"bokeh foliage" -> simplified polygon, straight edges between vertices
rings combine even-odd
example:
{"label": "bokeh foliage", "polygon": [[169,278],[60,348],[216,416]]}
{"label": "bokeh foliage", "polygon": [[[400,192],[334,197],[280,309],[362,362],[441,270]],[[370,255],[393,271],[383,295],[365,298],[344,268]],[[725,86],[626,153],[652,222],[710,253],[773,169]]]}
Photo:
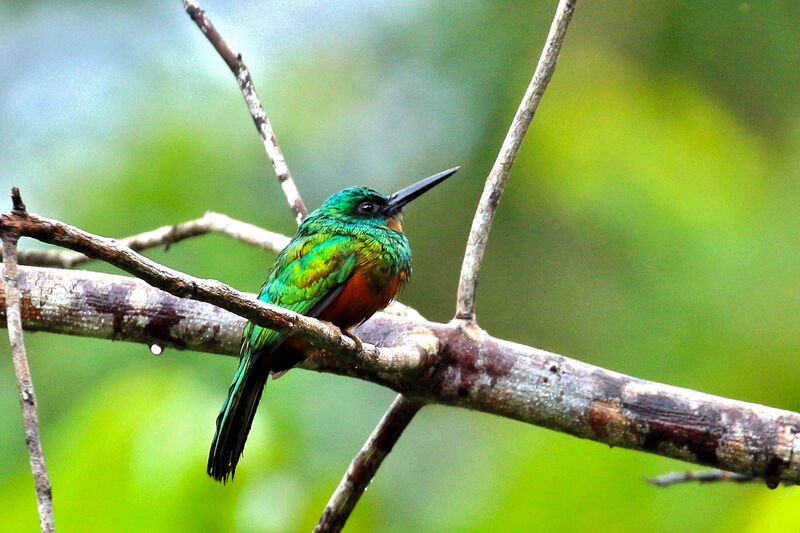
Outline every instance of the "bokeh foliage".
{"label": "bokeh foliage", "polygon": [[[557,70],[511,177],[492,233],[478,296],[478,319],[492,333],[641,377],[800,411],[800,283],[800,101],[800,7],[790,2],[617,1],[580,3]],[[456,163],[464,166],[456,179],[408,210],[406,227],[415,253],[415,278],[402,299],[435,320],[449,320],[468,226],[484,179],[540,52],[556,2],[375,2],[207,2],[203,4],[232,46],[243,52],[306,202],[311,208],[345,185],[366,184],[387,191]],[[288,234],[294,225],[233,80],[177,2],[65,2],[9,2],[0,7],[0,188],[19,185],[30,209],[101,234],[122,236],[199,216],[211,209]],[[30,333],[27,338],[60,531],[309,531],[347,464],[391,400],[392,392],[351,380],[296,371],[269,385],[235,482],[223,487],[205,477],[205,458],[216,414],[235,366],[233,359],[171,350],[155,359],[144,346]],[[350,531],[797,531],[800,489],[769,490],[761,486],[684,486],[661,491],[644,485],[642,477],[687,467],[683,463],[604,446],[486,415],[433,406],[422,411],[393,452],[351,519]],[[0,368],[0,504],[3,531],[33,531],[38,525],[8,349],[4,348]],[[271,256],[214,235],[148,255],[197,276],[215,277],[247,291],[259,287]]]}

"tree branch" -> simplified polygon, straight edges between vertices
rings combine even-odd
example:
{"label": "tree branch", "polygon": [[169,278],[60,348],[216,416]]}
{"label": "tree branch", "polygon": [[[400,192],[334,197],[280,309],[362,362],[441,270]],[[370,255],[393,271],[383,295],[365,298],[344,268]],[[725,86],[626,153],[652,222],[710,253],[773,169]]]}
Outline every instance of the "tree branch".
{"label": "tree branch", "polygon": [[499,153],[487,179],[472,225],[461,270],[457,299],[456,318],[471,321],[475,321],[475,297],[480,267],[484,255],[489,233],[499,201],[522,142],[546,88],[555,70],[557,59],[576,5],[577,0],[560,0],[546,43],[532,78],[509,129]]}
{"label": "tree branch", "polygon": [[423,404],[399,394],[382,418],[350,465],[324,510],[320,519],[313,533],[338,533],[342,529],[364,491],[372,480],[381,464]]}
{"label": "tree branch", "polygon": [[[8,330],[20,398],[26,443],[36,491],[41,532],[50,533],[55,532],[51,486],[46,467],[40,436],[37,412],[37,404],[23,337],[20,298],[16,257],[16,247],[18,236],[9,230],[1,233],[3,256],[3,288]],[[15,188],[16,194],[11,193],[14,200],[14,212],[24,213],[25,207]]]}
{"label": "tree branch", "polygon": [[[280,252],[288,243],[290,238],[232,218],[220,213],[209,211],[203,217],[174,225],[164,226],[151,231],[120,239],[120,243],[135,251],[141,251],[163,245],[167,247],[182,240],[210,233],[223,234],[242,242],[259,247],[267,251]],[[52,266],[64,268],[72,268],[89,262],[93,259],[81,253],[68,250],[50,249],[18,250],[19,264],[42,266]]]}
{"label": "tree branch", "polygon": [[[745,475],[719,470],[708,470],[702,471],[692,470],[694,471],[673,472],[656,477],[645,479],[650,484],[662,488],[695,481],[702,483],[729,482],[742,483],[763,482],[763,480],[749,475]],[[778,483],[774,481],[767,482],[768,487],[772,489],[777,488]]]}
{"label": "tree branch", "polygon": [[267,154],[272,163],[276,175],[286,198],[295,215],[298,225],[308,213],[293,179],[268,118],[262,106],[257,94],[248,69],[244,63],[241,54],[235,55],[211,22],[206,13],[195,0],[184,0],[184,7],[190,17],[197,25],[225,62],[234,75],[242,93],[254,123],[258,131]]}
{"label": "tree branch", "polygon": [[[800,414],[634,378],[538,349],[494,338],[476,326],[458,320],[447,324],[429,322],[414,312],[403,315],[379,313],[355,331],[363,341],[383,346],[407,346],[422,338],[431,342],[424,357],[410,349],[406,353],[410,358],[399,372],[394,352],[382,348],[370,364],[355,364],[321,354],[304,362],[302,368],[344,375],[376,383],[423,402],[456,406],[523,421],[611,445],[648,452],[775,482],[800,483]],[[93,336],[235,355],[245,320],[208,304],[174,297],[135,279],[100,273],[21,267],[22,317],[25,329]]]}
{"label": "tree branch", "polygon": [[32,237],[47,243],[63,246],[93,258],[103,260],[142,279],[151,285],[177,296],[207,302],[239,315],[258,325],[305,338],[335,355],[364,367],[379,366],[385,370],[389,364],[396,372],[418,364],[426,349],[434,346],[429,342],[421,346],[411,345],[391,349],[380,349],[372,345],[357,346],[354,340],[343,334],[333,325],[263,302],[218,281],[193,277],[162,265],[139,254],[115,240],[97,236],[58,221],[49,219],[27,212],[13,211],[0,217],[0,231],[10,231],[16,234]]}

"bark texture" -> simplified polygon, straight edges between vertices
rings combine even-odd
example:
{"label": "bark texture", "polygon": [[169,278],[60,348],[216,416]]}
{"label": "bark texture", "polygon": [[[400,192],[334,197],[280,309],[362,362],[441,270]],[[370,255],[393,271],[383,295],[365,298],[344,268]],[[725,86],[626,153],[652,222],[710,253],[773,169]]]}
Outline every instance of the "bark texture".
{"label": "bark texture", "polygon": [[[23,334],[18,269],[16,258],[17,236],[5,231],[2,235],[2,248],[5,259],[3,263],[3,302],[21,406],[25,438],[37,499],[37,504],[41,533],[54,533],[55,529],[52,496],[52,488],[47,469],[41,441],[37,410],[37,402],[26,351]],[[25,208],[15,188],[14,211],[24,212]]]}
{"label": "bark texture", "polygon": [[[379,356],[368,366],[353,365],[325,352],[305,362],[303,368],[351,376],[382,385],[424,403],[440,403],[507,417],[611,445],[644,451],[764,479],[770,484],[800,482],[800,414],[631,377],[539,349],[495,338],[476,326],[459,320],[448,324],[430,322],[404,307],[397,308],[401,314],[380,313],[355,330],[364,341],[380,346],[409,345],[432,334],[436,343],[398,368],[392,356]],[[19,267],[23,325],[27,329],[139,342],[173,348],[236,355],[244,319],[212,305],[171,296],[137,279],[98,273]]]}

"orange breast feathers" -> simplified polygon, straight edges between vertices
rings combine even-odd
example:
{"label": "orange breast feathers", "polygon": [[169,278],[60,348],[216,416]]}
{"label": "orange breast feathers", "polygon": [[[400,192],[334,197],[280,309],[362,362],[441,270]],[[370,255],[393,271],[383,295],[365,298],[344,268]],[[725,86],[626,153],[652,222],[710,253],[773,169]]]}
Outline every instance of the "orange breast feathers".
{"label": "orange breast feathers", "polygon": [[386,219],[386,225],[390,228],[398,231],[402,231],[402,214],[397,214],[397,215],[390,217]]}
{"label": "orange breast feathers", "polygon": [[331,322],[342,329],[347,329],[361,323],[386,306],[396,295],[405,284],[407,277],[406,273],[402,272],[383,287],[378,286],[357,270],[347,281],[338,297],[319,315],[320,319]]}

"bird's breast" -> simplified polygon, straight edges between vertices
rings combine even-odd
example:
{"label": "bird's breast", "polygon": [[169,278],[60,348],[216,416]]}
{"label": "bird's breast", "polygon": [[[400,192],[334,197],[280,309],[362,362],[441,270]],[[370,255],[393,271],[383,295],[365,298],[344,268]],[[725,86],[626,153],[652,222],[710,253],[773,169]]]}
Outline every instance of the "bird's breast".
{"label": "bird's breast", "polygon": [[387,306],[405,284],[409,275],[404,271],[385,279],[379,279],[362,270],[357,270],[345,283],[339,296],[320,314],[319,318],[333,323],[343,329],[347,329],[363,322],[375,313]]}

